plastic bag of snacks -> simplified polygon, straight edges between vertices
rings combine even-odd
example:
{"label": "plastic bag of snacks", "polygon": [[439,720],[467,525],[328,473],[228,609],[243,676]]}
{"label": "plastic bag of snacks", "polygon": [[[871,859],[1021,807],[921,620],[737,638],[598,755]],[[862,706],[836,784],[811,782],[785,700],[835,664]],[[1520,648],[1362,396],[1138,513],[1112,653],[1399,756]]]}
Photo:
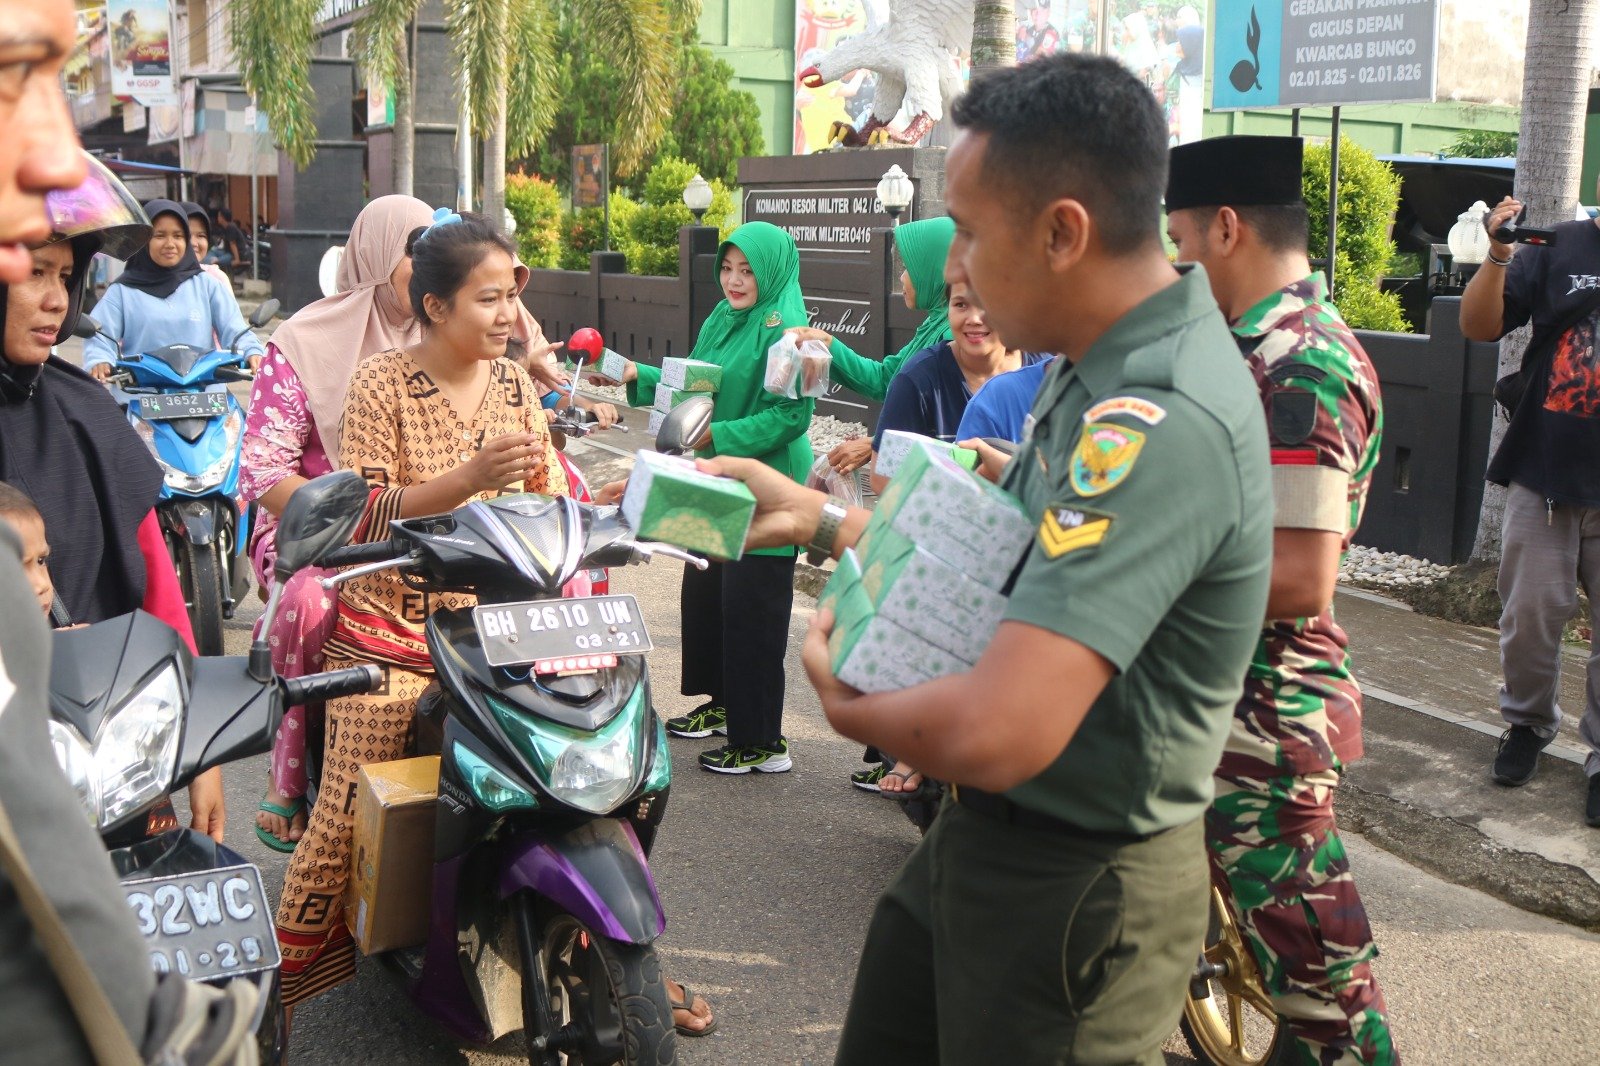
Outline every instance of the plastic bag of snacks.
{"label": "plastic bag of snacks", "polygon": [[764,388],[770,394],[793,399],[798,397],[797,386],[801,368],[800,349],[792,334],[785,332],[768,350],[766,361]]}
{"label": "plastic bag of snacks", "polygon": [[808,397],[821,397],[828,393],[830,385],[831,354],[827,346],[814,339],[805,341],[798,346],[800,365],[800,395]]}
{"label": "plastic bag of snacks", "polygon": [[818,457],[808,475],[805,483],[806,487],[817,489],[825,492],[844,501],[849,505],[859,507],[864,506],[860,485],[855,474],[842,474],[834,470],[825,454]]}

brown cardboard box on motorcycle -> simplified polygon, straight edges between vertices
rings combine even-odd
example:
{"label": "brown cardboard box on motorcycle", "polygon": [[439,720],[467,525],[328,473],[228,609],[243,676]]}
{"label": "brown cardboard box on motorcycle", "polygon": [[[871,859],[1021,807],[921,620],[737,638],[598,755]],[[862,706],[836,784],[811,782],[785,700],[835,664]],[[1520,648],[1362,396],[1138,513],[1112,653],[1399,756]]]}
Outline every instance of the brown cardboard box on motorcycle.
{"label": "brown cardboard box on motorcycle", "polygon": [[346,897],[346,920],[361,951],[368,955],[418,945],[426,939],[431,903],[430,885],[440,761],[437,755],[362,766],[357,783],[351,872]]}

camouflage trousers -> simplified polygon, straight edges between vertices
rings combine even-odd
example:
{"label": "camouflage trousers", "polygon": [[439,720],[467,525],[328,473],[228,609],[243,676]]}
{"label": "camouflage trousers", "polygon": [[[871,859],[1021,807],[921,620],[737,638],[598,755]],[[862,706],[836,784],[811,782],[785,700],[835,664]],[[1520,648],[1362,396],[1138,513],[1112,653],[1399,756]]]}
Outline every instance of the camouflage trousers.
{"label": "camouflage trousers", "polygon": [[1307,775],[1258,779],[1216,777],[1216,798],[1205,819],[1213,877],[1230,898],[1241,929],[1260,965],[1264,986],[1294,1037],[1293,1061],[1299,1066],[1399,1063],[1382,994],[1369,966],[1378,953],[1335,823],[1331,799],[1339,774],[1332,770]]}

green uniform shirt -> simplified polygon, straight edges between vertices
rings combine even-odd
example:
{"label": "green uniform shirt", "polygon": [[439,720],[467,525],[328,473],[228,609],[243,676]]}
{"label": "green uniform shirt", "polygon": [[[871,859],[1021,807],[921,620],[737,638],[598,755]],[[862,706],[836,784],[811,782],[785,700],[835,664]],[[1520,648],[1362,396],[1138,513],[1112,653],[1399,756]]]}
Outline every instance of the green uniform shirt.
{"label": "green uniform shirt", "polygon": [[1031,435],[1008,468],[1005,484],[1040,522],[1005,615],[1071,638],[1107,658],[1117,671],[1060,757],[1039,776],[1009,791],[1013,801],[1089,830],[1149,834],[1200,818],[1212,797],[1212,778],[1264,615],[1271,568],[1273,510],[1267,439],[1259,394],[1210,292],[1204,271],[1197,267],[1114,323],[1077,364],[1058,359],[1035,402]]}

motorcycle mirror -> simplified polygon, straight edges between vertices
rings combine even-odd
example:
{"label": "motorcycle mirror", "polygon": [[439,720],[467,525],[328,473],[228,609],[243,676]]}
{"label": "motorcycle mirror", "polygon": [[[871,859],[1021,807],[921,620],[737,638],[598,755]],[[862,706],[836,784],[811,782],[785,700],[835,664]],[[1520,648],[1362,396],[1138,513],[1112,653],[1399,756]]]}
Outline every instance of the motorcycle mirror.
{"label": "motorcycle mirror", "polygon": [[668,454],[683,455],[693,450],[692,446],[704,437],[711,424],[715,400],[709,395],[697,395],[680,403],[665,416],[656,436],[655,445],[657,451]]}
{"label": "motorcycle mirror", "polygon": [[275,298],[271,298],[259,305],[249,317],[248,322],[253,328],[261,328],[275,316],[281,305],[279,300]]}
{"label": "motorcycle mirror", "polygon": [[89,339],[100,333],[101,327],[97,320],[87,313],[80,312],[72,328],[72,335],[84,339]]}
{"label": "motorcycle mirror", "polygon": [[333,549],[346,544],[360,522],[370,490],[366,481],[353,471],[343,470],[323,475],[304,484],[293,493],[281,517],[277,537],[277,555],[273,570],[280,584]]}

